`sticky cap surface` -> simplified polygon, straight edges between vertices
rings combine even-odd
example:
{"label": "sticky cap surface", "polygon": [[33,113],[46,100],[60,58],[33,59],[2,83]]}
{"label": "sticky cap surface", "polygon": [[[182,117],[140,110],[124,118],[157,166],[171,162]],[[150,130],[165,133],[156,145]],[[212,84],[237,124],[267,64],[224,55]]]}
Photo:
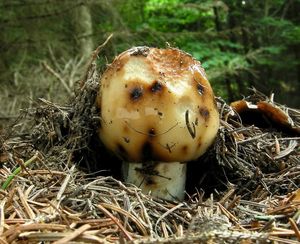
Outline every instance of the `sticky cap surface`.
{"label": "sticky cap surface", "polygon": [[195,159],[202,155],[212,143],[216,135],[219,125],[219,117],[212,89],[207,79],[204,71],[200,63],[188,54],[174,48],[164,49],[141,47],[136,47],[119,54],[103,74],[100,81],[100,89],[97,99],[101,117],[101,125],[99,131],[99,135],[105,146],[127,161],[141,162],[153,160],[157,161],[170,162],[176,161],[183,162]]}

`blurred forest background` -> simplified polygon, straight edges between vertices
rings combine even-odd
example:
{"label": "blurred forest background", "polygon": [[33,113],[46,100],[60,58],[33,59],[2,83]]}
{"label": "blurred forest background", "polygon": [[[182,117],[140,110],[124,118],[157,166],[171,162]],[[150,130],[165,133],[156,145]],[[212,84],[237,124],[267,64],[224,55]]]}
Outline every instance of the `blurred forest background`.
{"label": "blurred forest background", "polygon": [[248,94],[251,86],[267,94],[275,92],[275,100],[293,107],[299,108],[300,102],[299,92],[300,88],[300,0],[142,0],[0,0],[0,116],[3,120],[16,117],[20,108],[33,106],[35,99],[42,97],[58,103],[64,104],[72,94],[77,81],[83,76],[88,59],[95,48],[106,40],[109,35],[113,33],[113,37],[100,54],[99,62],[103,64],[111,62],[114,56],[120,52],[133,46],[144,45],[159,47],[173,46],[185,50],[201,61],[215,90],[215,94],[222,97],[229,102]]}

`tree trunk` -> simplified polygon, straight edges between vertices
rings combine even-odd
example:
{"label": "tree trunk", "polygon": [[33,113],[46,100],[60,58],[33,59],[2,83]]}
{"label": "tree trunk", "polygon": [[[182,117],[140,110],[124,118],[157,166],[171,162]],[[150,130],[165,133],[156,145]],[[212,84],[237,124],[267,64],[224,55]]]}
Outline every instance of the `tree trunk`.
{"label": "tree trunk", "polygon": [[82,5],[75,9],[73,19],[73,23],[75,31],[75,36],[80,52],[80,56],[87,57],[85,58],[89,57],[94,49],[94,45],[92,35],[93,34],[92,19],[90,10],[89,6],[85,5]]}

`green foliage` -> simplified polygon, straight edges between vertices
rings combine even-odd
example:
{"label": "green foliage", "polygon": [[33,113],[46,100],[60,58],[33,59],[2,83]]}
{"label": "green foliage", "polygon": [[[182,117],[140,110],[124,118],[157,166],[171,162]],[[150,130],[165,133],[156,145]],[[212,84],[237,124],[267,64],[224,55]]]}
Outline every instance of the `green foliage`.
{"label": "green foliage", "polygon": [[201,15],[200,11],[197,9],[184,4],[188,1],[172,0],[164,0],[162,1],[154,0],[152,1],[148,1],[145,7],[145,14],[148,21],[148,25],[152,28],[165,32],[171,32],[180,31],[184,26],[194,22],[198,20]]}

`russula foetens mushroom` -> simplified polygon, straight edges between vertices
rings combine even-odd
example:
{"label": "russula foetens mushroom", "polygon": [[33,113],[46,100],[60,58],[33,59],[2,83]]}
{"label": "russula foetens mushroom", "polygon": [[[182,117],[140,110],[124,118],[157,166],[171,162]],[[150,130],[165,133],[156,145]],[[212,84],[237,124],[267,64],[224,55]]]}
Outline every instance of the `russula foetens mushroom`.
{"label": "russula foetens mushroom", "polygon": [[213,142],[219,128],[219,116],[212,89],[199,62],[186,53],[174,48],[163,49],[144,47],[135,47],[122,53],[114,59],[100,79],[100,89],[97,99],[98,106],[100,110],[101,122],[99,133],[100,138],[105,146],[123,159],[123,172],[125,181],[136,185],[146,192],[150,192],[154,196],[166,199],[177,199],[182,200],[184,196],[186,168],[185,162],[196,159],[204,153]]}

